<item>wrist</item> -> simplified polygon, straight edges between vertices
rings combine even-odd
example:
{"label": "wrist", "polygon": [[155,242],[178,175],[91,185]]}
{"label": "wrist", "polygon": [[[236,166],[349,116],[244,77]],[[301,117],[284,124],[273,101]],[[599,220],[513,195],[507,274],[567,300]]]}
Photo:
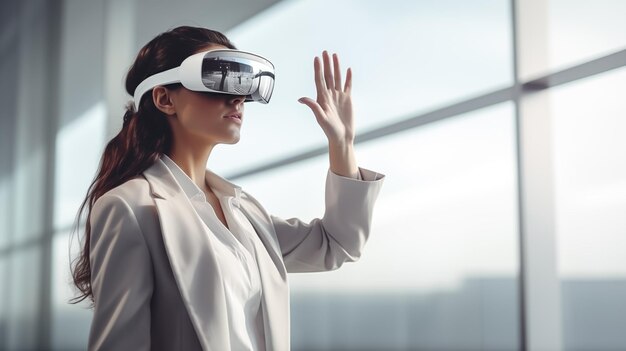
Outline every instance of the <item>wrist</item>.
{"label": "wrist", "polygon": [[352,147],[354,143],[354,138],[347,138],[343,139],[329,139],[328,142],[330,148],[341,149]]}
{"label": "wrist", "polygon": [[335,174],[346,177],[354,178],[358,179],[358,168],[356,162],[354,146],[352,141],[348,140],[339,141],[335,140],[333,141],[329,141],[329,154],[330,168]]}

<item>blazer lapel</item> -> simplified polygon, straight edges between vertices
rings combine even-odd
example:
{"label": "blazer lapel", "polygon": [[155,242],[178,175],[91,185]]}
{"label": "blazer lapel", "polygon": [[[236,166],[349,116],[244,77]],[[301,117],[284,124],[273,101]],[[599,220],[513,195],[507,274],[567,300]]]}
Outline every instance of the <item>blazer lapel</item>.
{"label": "blazer lapel", "polygon": [[203,224],[182,189],[176,182],[174,177],[161,161],[158,161],[143,173],[150,184],[158,213],[164,243],[174,276],[182,297],[203,349],[209,351],[231,350],[230,344],[225,294],[223,287],[222,271],[211,247],[210,236],[206,234]]}
{"label": "blazer lapel", "polygon": [[285,281],[287,280],[286,276],[287,272],[282,259],[282,254],[273,228],[271,225],[270,218],[256,206],[244,200],[240,202],[240,208],[244,214],[251,223],[256,231],[270,257],[273,264],[277,269],[281,280]]}
{"label": "blazer lapel", "polygon": [[[208,229],[197,215],[191,203],[165,164],[159,159],[143,173],[149,183],[158,213],[164,244],[176,282],[203,349],[211,351],[231,350],[225,296],[221,267],[212,248],[211,236],[204,232]],[[265,341],[267,350],[290,350],[289,326],[289,295],[286,270],[278,242],[268,214],[264,212],[255,200],[247,196],[240,203],[240,208],[255,229],[264,247],[257,246],[255,251],[261,279]]]}
{"label": "blazer lapel", "polygon": [[283,262],[277,239],[271,240],[272,236],[276,237],[272,226],[269,217],[256,206],[245,201],[241,201],[241,209],[253,226],[265,247],[257,247],[255,252],[261,278],[263,315],[266,350],[290,350],[290,335],[289,294],[286,269]]}

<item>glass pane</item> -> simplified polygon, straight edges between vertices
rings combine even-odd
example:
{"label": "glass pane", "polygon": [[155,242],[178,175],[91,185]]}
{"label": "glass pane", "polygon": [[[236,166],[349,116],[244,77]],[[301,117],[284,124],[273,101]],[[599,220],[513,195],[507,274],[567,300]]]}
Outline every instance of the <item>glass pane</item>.
{"label": "glass pane", "polygon": [[[4,288],[0,288],[0,349],[5,350],[7,347],[6,342],[8,335],[8,328],[10,321],[8,311],[8,307],[9,297],[8,290]],[[0,255],[0,286],[5,287],[9,285],[9,278],[8,255]]]}
{"label": "glass pane", "polygon": [[[48,210],[44,205],[46,201],[45,179],[46,167],[45,159],[46,155],[43,138],[32,136],[37,141],[31,142],[18,142],[17,149],[23,149],[16,158],[16,162],[13,168],[13,176],[9,183],[9,204],[11,208],[8,213],[11,217],[8,223],[10,231],[8,245],[19,245],[40,238],[45,230],[44,212]],[[37,133],[42,133],[41,129]]]}
{"label": "glass pane", "polygon": [[53,350],[73,350],[86,349],[93,311],[89,309],[89,298],[78,304],[69,304],[69,300],[73,298],[76,294],[70,270],[70,259],[74,259],[78,253],[80,246],[74,233],[72,237],[71,258],[69,248],[69,234],[65,232],[55,234],[53,241],[53,250],[51,298],[52,304],[51,342]]}
{"label": "glass pane", "polygon": [[[241,170],[317,146],[326,144],[326,138],[310,109],[296,100],[303,96],[316,97],[313,77],[313,58],[325,49],[339,54],[344,77],[346,68],[352,67],[354,74],[353,92],[357,131],[367,130],[463,99],[511,84],[512,80],[509,1],[501,0],[464,1],[460,0],[424,1],[303,0],[281,2],[226,33],[240,49],[258,53],[270,59],[276,66],[276,86],[270,105],[247,104],[241,139],[236,146],[219,147],[210,160],[215,169],[230,171]],[[320,25],[320,20],[325,23],[338,25]]]}
{"label": "glass pane", "polygon": [[560,69],[573,65],[620,50],[626,49],[626,22],[623,18],[626,14],[626,1],[620,0],[549,0],[549,49],[551,69]]}
{"label": "glass pane", "polygon": [[[361,259],[332,272],[301,274],[291,274],[293,342],[294,349],[458,349],[515,350],[519,348],[518,323],[518,250],[516,174],[513,107],[507,103],[366,143],[358,146],[357,157],[360,166],[385,174],[386,179],[375,208],[371,236]],[[235,181],[259,200],[270,213],[286,218],[295,217],[306,220],[323,215],[324,179],[328,165],[327,155]]]}
{"label": "glass pane", "polygon": [[[10,244],[10,236],[14,236],[12,223],[15,216],[14,207],[15,196],[13,182],[15,171],[14,167],[17,143],[15,134],[17,121],[18,95],[18,90],[15,83],[19,81],[19,71],[15,68],[19,66],[19,43],[16,39],[4,42],[2,57],[0,61],[0,76],[4,78],[0,84],[0,103],[3,107],[2,116],[0,120],[0,164],[3,164],[0,168],[0,249]],[[4,3],[2,14],[14,20],[18,19],[15,15],[19,2]],[[10,23],[3,21],[3,25]],[[15,34],[19,33],[16,29]]]}
{"label": "glass pane", "polygon": [[37,330],[40,320],[40,295],[41,283],[40,279],[41,265],[41,246],[29,246],[12,252],[8,255],[9,269],[9,276],[5,289],[9,296],[7,314],[9,322],[6,326],[5,343],[8,350],[33,350],[37,348]]}
{"label": "glass pane", "polygon": [[561,87],[552,92],[551,101],[554,117],[555,166],[557,218],[558,261],[562,290],[564,344],[566,349],[605,350],[626,349],[626,243],[626,159],[623,154],[626,149],[626,101],[623,96],[626,86],[626,69],[620,69]]}
{"label": "glass pane", "polygon": [[7,171],[3,176],[0,176],[0,250],[10,245],[12,231],[13,211],[12,212],[13,193],[11,186],[11,178]]}
{"label": "glass pane", "polygon": [[55,229],[62,229],[67,230],[72,225],[81,202],[83,201],[90,183],[95,175],[101,155],[103,151],[105,123],[105,109],[103,103],[99,103],[88,109],[85,113],[63,126],[61,130],[57,133],[56,148],[54,222]]}

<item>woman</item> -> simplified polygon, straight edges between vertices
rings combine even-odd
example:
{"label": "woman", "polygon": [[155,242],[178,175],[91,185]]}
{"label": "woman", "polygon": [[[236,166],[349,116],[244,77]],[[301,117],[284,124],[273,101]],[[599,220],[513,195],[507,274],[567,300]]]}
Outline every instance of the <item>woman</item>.
{"label": "woman", "polygon": [[88,204],[84,247],[73,269],[74,283],[81,292],[77,302],[89,297],[93,303],[94,313],[89,339],[89,350],[290,350],[288,273],[336,270],[345,262],[358,260],[368,236],[374,204],[385,176],[357,166],[353,149],[354,129],[351,101],[351,72],[349,68],[343,87],[337,55],[333,56],[334,72],[330,68],[330,55],[323,53],[323,69],[318,56],[313,60],[318,99],[302,98],[300,102],[310,107],[328,139],[330,163],[326,181],[325,215],[306,223],[296,218],[284,219],[269,214],[250,194],[205,167],[213,147],[220,143],[233,144],[239,141],[245,101],[268,102],[273,88],[273,66],[261,57],[240,51],[221,33],[204,28],[180,27],[158,35],[141,49],[126,78],[126,91],[136,99],[127,108],[122,129],[106,146],[98,173],[79,212]]}

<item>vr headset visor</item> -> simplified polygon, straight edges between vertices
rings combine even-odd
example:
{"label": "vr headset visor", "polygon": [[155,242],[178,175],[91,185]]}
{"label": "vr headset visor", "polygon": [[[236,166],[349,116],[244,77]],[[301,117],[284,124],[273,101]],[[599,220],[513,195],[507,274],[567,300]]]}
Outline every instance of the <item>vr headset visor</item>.
{"label": "vr headset visor", "polygon": [[180,83],[186,88],[193,91],[245,96],[245,102],[256,101],[264,104],[268,103],[272,95],[274,84],[274,66],[270,61],[258,55],[243,51],[227,49],[220,49],[197,53],[188,57],[177,67],[158,73],[147,78],[139,84],[134,93],[134,102],[137,109],[143,95],[155,87],[175,83]]}

